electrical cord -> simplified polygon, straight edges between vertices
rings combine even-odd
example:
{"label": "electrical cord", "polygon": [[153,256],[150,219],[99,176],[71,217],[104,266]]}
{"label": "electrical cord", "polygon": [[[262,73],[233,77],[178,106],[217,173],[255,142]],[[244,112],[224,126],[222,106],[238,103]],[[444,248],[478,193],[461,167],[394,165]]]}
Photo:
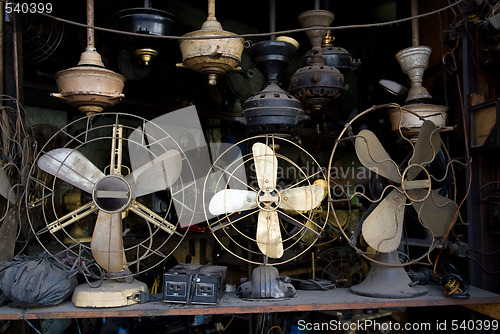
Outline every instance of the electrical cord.
{"label": "electrical cord", "polygon": [[291,282],[294,283],[298,283],[299,285],[298,289],[305,290],[327,290],[337,287],[331,281],[322,279],[311,279],[305,280],[293,278],[291,278]]}
{"label": "electrical cord", "polygon": [[455,267],[451,264],[447,262],[442,262],[441,266],[444,272],[441,282],[444,287],[444,294],[449,297],[466,299],[470,297],[469,291],[470,287],[468,283],[466,283]]}
{"label": "electrical cord", "polygon": [[[84,24],[61,18],[45,13],[39,13],[41,15],[54,20],[73,25],[84,28],[91,28],[95,30],[112,33],[139,37],[143,38],[146,37],[179,40],[213,39],[232,38],[265,37],[275,35],[297,33],[312,30],[338,30],[379,27],[393,25],[433,15],[452,8],[463,2],[465,0],[459,0],[437,10],[401,19],[385,22],[366,24],[348,25],[332,27],[313,27],[285,30],[274,32],[256,33],[238,34],[226,36],[211,36],[193,37],[162,35],[147,35],[139,33],[129,32]],[[1,2],[5,2],[5,0],[0,0]]]}
{"label": "electrical cord", "polygon": [[[495,275],[496,275],[500,274],[500,271],[492,271],[485,268],[484,267],[479,261],[468,254],[467,255],[467,251],[466,250],[465,256],[470,260],[476,264],[481,270],[488,274]],[[491,254],[485,253],[484,252],[481,254],[490,255],[491,255],[497,252],[492,252]]]}
{"label": "electrical cord", "polygon": [[35,327],[31,322],[27,320],[26,315],[26,310],[23,310],[23,319],[30,327],[36,331],[36,333],[41,334],[43,333]]}
{"label": "electrical cord", "polygon": [[[440,258],[444,250],[449,238],[451,232],[460,213],[460,210],[468,196],[470,192],[472,183],[472,175],[470,159],[469,144],[469,139],[467,129],[467,117],[465,109],[458,71],[456,71],[452,74],[454,74],[457,84],[457,89],[460,101],[461,114],[462,118],[462,123],[464,139],[465,156],[466,158],[468,171],[468,177],[466,191],[464,196],[457,208],[454,216],[443,239],[442,247],[439,252],[434,263],[434,275],[437,276],[437,266]],[[458,47],[459,39],[457,39],[456,44],[452,49],[452,50],[446,53],[442,57],[442,63],[446,64],[448,57],[452,62],[453,68],[458,68],[457,65],[455,55],[455,51]]]}

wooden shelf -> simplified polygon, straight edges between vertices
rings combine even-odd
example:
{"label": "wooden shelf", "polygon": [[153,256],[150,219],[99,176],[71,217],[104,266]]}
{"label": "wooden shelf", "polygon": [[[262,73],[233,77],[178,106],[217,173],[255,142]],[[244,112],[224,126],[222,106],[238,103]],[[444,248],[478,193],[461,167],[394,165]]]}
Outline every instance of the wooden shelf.
{"label": "wooden shelf", "polygon": [[326,291],[310,291],[298,290],[296,296],[288,300],[274,301],[249,301],[236,298],[234,293],[226,293],[218,305],[194,305],[174,304],[162,302],[154,302],[139,304],[118,308],[77,308],[69,300],[57,306],[25,310],[12,308],[6,306],[0,307],[0,320],[75,318],[131,317],[171,316],[205,314],[237,314],[283,312],[304,311],[320,311],[358,309],[414,307],[456,305],[464,306],[481,304],[497,309],[500,305],[500,295],[473,287],[470,289],[470,299],[457,299],[444,296],[441,285],[427,285],[428,293],[420,297],[404,299],[380,299],[360,296],[352,294],[348,289],[334,289]]}

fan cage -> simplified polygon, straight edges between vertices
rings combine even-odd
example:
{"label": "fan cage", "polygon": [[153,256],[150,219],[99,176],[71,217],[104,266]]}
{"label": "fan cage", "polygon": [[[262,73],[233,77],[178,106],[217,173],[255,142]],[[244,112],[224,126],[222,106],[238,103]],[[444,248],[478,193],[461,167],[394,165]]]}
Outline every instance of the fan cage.
{"label": "fan cage", "polygon": [[[74,120],[54,134],[39,151],[34,161],[52,149],[52,144],[62,135],[68,139],[62,148],[70,148],[81,152],[94,163],[86,151],[98,148],[107,152],[104,159],[109,161],[113,126],[123,127],[122,153],[126,152],[126,147],[136,145],[143,148],[149,155],[150,161],[154,161],[163,153],[170,149],[175,149],[181,154],[182,164],[182,173],[170,189],[168,201],[162,208],[163,218],[173,224],[180,235],[164,233],[144,220],[147,227],[147,235],[143,237],[124,238],[124,250],[127,260],[124,265],[130,270],[129,274],[119,273],[119,277],[128,277],[142,274],[161,264],[166,259],[179,247],[189,229],[185,228],[180,229],[179,221],[172,223],[170,218],[181,217],[190,217],[191,221],[184,222],[184,226],[191,224],[195,210],[184,205],[188,192],[197,192],[196,183],[190,181],[195,179],[193,169],[178,142],[158,125],[144,118],[132,114],[107,112],[96,115],[90,115]],[[108,278],[116,274],[105,273],[92,258],[90,244],[76,240],[70,233],[72,226],[81,222],[85,216],[53,233],[46,227],[65,215],[57,205],[62,205],[62,193],[61,186],[69,185],[68,189],[73,189],[73,186],[40,170],[34,162],[29,174],[25,199],[29,224],[35,237],[43,249],[68,269],[76,270],[85,275],[97,279]],[[146,141],[132,140],[127,136],[139,130],[142,132],[140,137]],[[146,125],[154,130],[155,134],[162,134],[157,139],[145,133]],[[122,172],[127,171],[131,173],[130,162],[122,161]],[[102,161],[96,166],[105,173],[109,165],[102,166]],[[91,275],[88,268],[97,268],[98,275]],[[180,212],[175,212],[174,201],[181,203],[177,208],[181,208]],[[129,216],[135,214],[125,210],[127,217],[122,221],[127,222]],[[42,225],[39,229],[37,221],[41,213]],[[95,222],[96,214],[92,214],[91,224]],[[69,238],[73,243],[64,242]]]}
{"label": "fan cage", "polygon": [[[305,213],[293,212],[299,216],[295,218],[291,213],[280,211],[280,229],[282,233],[284,252],[284,256],[279,259],[266,258],[258,249],[251,247],[256,245],[255,231],[247,228],[259,212],[258,208],[243,212],[237,217],[238,213],[225,214],[215,217],[209,213],[207,205],[212,195],[235,184],[255,192],[259,190],[256,179],[249,184],[243,180],[238,179],[235,175],[244,171],[245,177],[255,175],[253,168],[253,155],[249,148],[253,143],[260,142],[272,147],[279,147],[281,151],[285,147],[295,149],[300,153],[302,158],[306,157],[310,168],[314,171],[310,175],[307,170],[283,154],[274,151],[278,162],[278,168],[277,185],[279,191],[298,186],[312,185],[315,180],[321,179],[326,180],[325,169],[321,167],[313,156],[300,146],[291,140],[277,135],[259,135],[239,141],[221,153],[214,161],[204,182],[203,200],[205,216],[208,226],[217,242],[227,251],[239,259],[252,264],[259,265],[267,263],[274,265],[281,265],[296,259],[306,253],[315,243],[324,230],[330,208],[326,206],[326,214],[322,218],[314,220],[314,209]],[[249,153],[243,154],[239,160],[233,160],[228,163],[226,159],[234,153],[240,147],[245,147]],[[287,172],[295,173],[292,183],[284,185],[279,183],[284,181],[282,176]],[[302,241],[304,234],[311,234],[315,238],[307,243]],[[306,225],[308,221],[317,231],[316,235],[310,232]],[[255,256],[262,257],[261,261],[253,260]],[[238,237],[244,241],[237,241]],[[212,177],[217,174],[216,179]],[[289,225],[293,225],[292,229]]]}
{"label": "fan cage", "polygon": [[[428,266],[432,265],[431,252],[438,247],[442,246],[441,240],[434,238],[431,231],[426,229],[418,217],[419,222],[422,226],[432,237],[432,241],[425,252],[413,259],[403,252],[397,252],[406,259],[398,264],[390,264],[376,260],[375,257],[378,253],[362,249],[362,236],[356,239],[349,235],[341,224],[336,212],[340,204],[348,207],[349,217],[351,217],[352,201],[360,197],[371,203],[381,202],[389,188],[400,190],[394,185],[386,185],[378,198],[373,199],[358,191],[351,192],[339,186],[336,181],[332,178],[332,167],[340,146],[353,144],[354,139],[358,136],[353,133],[354,125],[363,123],[366,117],[384,109],[392,109],[392,114],[400,112],[399,123],[396,132],[401,139],[410,146],[414,155],[415,145],[412,140],[405,135],[406,129],[402,122],[403,118],[403,113],[408,113],[419,119],[422,123],[427,119],[431,119],[439,113],[433,114],[421,115],[414,111],[394,103],[389,104],[377,105],[371,107],[356,115],[346,123],[336,140],[331,153],[328,165],[327,181],[329,189],[328,196],[328,202],[330,206],[330,212],[338,228],[345,239],[354,250],[365,259],[371,262],[386,266],[403,267],[416,264]],[[451,183],[451,199],[457,203],[457,190],[454,164],[464,166],[467,164],[455,159],[451,159],[448,151],[441,138],[441,148],[446,159],[446,163],[443,169],[443,174],[441,178],[436,177],[428,174],[432,182],[447,182]],[[463,224],[458,208],[448,228],[448,233],[454,225],[458,218]],[[334,198],[333,191],[342,191],[342,198]],[[452,130],[445,126],[440,126],[437,131],[442,132]],[[430,191],[426,197],[433,195]],[[412,204],[407,203],[403,206],[408,206]]]}

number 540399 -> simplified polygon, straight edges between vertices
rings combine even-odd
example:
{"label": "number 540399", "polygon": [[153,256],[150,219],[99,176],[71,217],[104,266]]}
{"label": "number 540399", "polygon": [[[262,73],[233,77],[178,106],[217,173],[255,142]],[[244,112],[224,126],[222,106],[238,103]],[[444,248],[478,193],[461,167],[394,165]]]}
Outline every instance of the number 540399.
{"label": "number 540399", "polygon": [[5,11],[7,14],[14,13],[21,13],[25,14],[29,13],[33,14],[38,13],[45,13],[50,14],[53,9],[52,3],[48,2],[49,3],[41,3],[43,2],[37,3],[34,2],[30,3],[22,3],[10,2],[6,1],[5,4]]}

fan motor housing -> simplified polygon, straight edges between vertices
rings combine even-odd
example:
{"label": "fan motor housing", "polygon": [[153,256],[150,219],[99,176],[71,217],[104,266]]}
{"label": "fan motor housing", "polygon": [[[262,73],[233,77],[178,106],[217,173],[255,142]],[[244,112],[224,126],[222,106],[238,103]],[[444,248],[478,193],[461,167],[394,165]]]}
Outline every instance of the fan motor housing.
{"label": "fan motor housing", "polygon": [[243,105],[243,117],[237,119],[247,126],[252,133],[293,133],[297,131],[301,128],[301,123],[309,118],[303,111],[301,102],[292,95],[284,91],[276,84],[270,84],[262,91],[252,96],[245,101]]}
{"label": "fan motor housing", "polygon": [[123,177],[116,175],[110,175],[100,179],[95,185],[92,194],[94,202],[99,209],[108,213],[114,213],[121,212],[126,208],[127,208],[131,201],[131,189],[129,185]]}

